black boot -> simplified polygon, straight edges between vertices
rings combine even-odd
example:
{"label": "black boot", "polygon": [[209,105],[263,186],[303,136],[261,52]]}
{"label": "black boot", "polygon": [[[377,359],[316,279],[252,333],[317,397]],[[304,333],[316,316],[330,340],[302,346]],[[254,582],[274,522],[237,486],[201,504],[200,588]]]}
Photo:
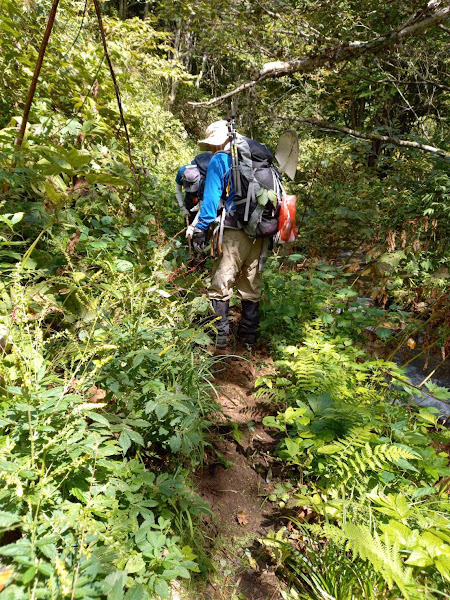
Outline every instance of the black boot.
{"label": "black boot", "polygon": [[256,342],[258,328],[259,326],[259,302],[254,302],[246,300],[242,300],[242,315],[237,334],[240,339],[245,343],[252,345]]}
{"label": "black boot", "polygon": [[229,301],[217,300],[212,299],[212,304],[216,317],[221,317],[215,321],[213,325],[217,330],[216,347],[223,350],[227,345],[227,340],[229,333],[229,324],[228,317],[229,305]]}

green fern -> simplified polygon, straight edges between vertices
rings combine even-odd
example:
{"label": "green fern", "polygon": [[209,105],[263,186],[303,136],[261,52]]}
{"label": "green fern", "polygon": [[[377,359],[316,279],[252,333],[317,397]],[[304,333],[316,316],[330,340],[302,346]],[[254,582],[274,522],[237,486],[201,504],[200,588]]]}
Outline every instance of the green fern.
{"label": "green fern", "polygon": [[358,556],[369,561],[375,570],[385,578],[388,585],[391,589],[396,584],[406,599],[421,598],[414,586],[413,570],[409,567],[405,567],[400,553],[398,543],[386,533],[381,537],[375,530],[373,535],[368,527],[364,525],[351,523],[344,524],[341,529],[328,523],[323,525],[313,525],[309,527],[312,532],[326,537],[347,550],[352,552],[354,559]]}
{"label": "green fern", "polygon": [[417,454],[406,448],[392,443],[377,444],[373,446],[369,442],[372,436],[369,427],[364,428],[355,428],[343,439],[321,447],[317,450],[318,454],[327,455],[327,469],[344,483],[369,471],[376,471],[385,469],[388,465],[397,463],[402,460],[408,461],[420,458]]}
{"label": "green fern", "polygon": [[324,348],[319,352],[305,346],[299,348],[291,349],[293,355],[293,359],[289,361],[283,361],[279,363],[284,365],[294,376],[296,388],[304,392],[310,392],[325,393],[335,389],[338,385],[342,383],[342,374],[339,365],[334,361],[330,360]]}

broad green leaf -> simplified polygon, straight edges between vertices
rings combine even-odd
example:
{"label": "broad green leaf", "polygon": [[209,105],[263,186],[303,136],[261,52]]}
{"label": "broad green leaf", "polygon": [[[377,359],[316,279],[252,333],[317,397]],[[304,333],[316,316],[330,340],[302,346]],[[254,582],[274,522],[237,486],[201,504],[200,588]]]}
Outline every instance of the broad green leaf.
{"label": "broad green leaf", "polygon": [[29,555],[30,543],[28,540],[26,540],[0,547],[0,555],[6,556],[23,557]]}
{"label": "broad green leaf", "polygon": [[380,327],[376,329],[376,331],[377,335],[382,339],[387,339],[391,337],[393,333],[394,332],[390,329],[385,327]]}
{"label": "broad green leaf", "polygon": [[138,555],[134,555],[129,558],[126,564],[125,569],[128,573],[136,573],[138,572],[145,567],[145,562],[140,554],[136,554]]}
{"label": "broad green leaf", "polygon": [[406,560],[406,564],[423,568],[432,565],[433,561],[426,550],[418,545],[412,552],[408,559]]}
{"label": "broad green leaf", "polygon": [[108,173],[90,173],[86,175],[86,179],[88,183],[95,184],[100,184],[114,186],[129,186],[130,182],[120,177],[114,176]]}
{"label": "broad green leaf", "polygon": [[73,168],[78,168],[86,165],[91,162],[91,157],[90,153],[84,150],[79,150],[73,147],[66,155],[67,160]]}
{"label": "broad green leaf", "polygon": [[18,515],[0,510],[0,528],[8,529],[10,526],[16,523],[20,522],[21,518]]}
{"label": "broad green leaf", "polygon": [[142,584],[135,584],[127,591],[125,595],[124,600],[145,600],[149,599],[149,593],[147,587]]}
{"label": "broad green leaf", "polygon": [[83,411],[84,416],[89,418],[94,421],[106,426],[110,427],[110,423],[104,416],[93,411]]}
{"label": "broad green leaf", "polygon": [[168,412],[169,408],[168,405],[164,404],[158,404],[154,409],[157,416],[159,420],[162,420]]}
{"label": "broad green leaf", "polygon": [[30,566],[25,572],[22,577],[22,582],[25,586],[26,585],[31,582],[34,578],[37,572],[37,568],[34,566]]}
{"label": "broad green leaf", "polygon": [[263,207],[266,205],[269,200],[268,191],[261,188],[258,192],[257,195],[257,200],[259,205]]}
{"label": "broad green leaf", "polygon": [[37,566],[37,570],[41,573],[46,577],[51,577],[54,572],[54,570],[51,564],[49,563],[40,561]]}
{"label": "broad green leaf", "polygon": [[297,442],[291,439],[287,438],[285,440],[286,448],[288,453],[292,458],[296,457],[299,453],[299,446]]}
{"label": "broad green leaf", "polygon": [[130,447],[131,445],[131,440],[126,430],[123,430],[120,435],[119,440],[119,444],[122,448],[124,455]]}
{"label": "broad green leaf", "polygon": [[144,446],[144,440],[141,434],[133,430],[127,430],[127,434],[131,440],[138,444],[142,446]]}
{"label": "broad green leaf", "polygon": [[354,290],[350,288],[344,288],[337,291],[337,295],[343,297],[347,298],[350,297],[355,297],[357,296],[357,292]]}
{"label": "broad green leaf", "polygon": [[22,220],[24,214],[23,212],[20,212],[13,214],[10,220],[11,225],[14,225]]}
{"label": "broad green leaf", "polygon": [[167,583],[164,579],[158,578],[157,578],[154,585],[154,590],[156,594],[165,600],[169,600],[170,597],[169,592],[169,587]]}
{"label": "broad green leaf", "polygon": [[68,163],[66,159],[60,156],[56,156],[54,155],[49,157],[49,160],[54,163],[60,168],[65,171],[67,171],[71,172],[72,168],[71,164]]}
{"label": "broad green leaf", "polygon": [[176,453],[180,450],[181,446],[181,439],[178,435],[174,435],[169,438],[168,442],[172,452]]}
{"label": "broad green leaf", "polygon": [[134,267],[132,262],[122,259],[118,259],[115,263],[116,270],[119,272],[127,272],[132,271]]}
{"label": "broad green leaf", "polygon": [[321,447],[317,449],[317,453],[322,454],[330,455],[340,451],[342,451],[342,446],[337,444],[330,444]]}
{"label": "broad green leaf", "polygon": [[402,458],[401,458],[394,462],[399,467],[408,471],[412,471],[418,473],[420,472],[406,459]]}
{"label": "broad green leaf", "polygon": [[135,232],[134,228],[130,227],[125,227],[121,229],[120,233],[125,237],[130,237],[134,236],[136,232]]}
{"label": "broad green leaf", "polygon": [[444,579],[445,578],[449,583],[450,581],[450,556],[446,555],[441,555],[436,559],[435,564],[436,567]]}

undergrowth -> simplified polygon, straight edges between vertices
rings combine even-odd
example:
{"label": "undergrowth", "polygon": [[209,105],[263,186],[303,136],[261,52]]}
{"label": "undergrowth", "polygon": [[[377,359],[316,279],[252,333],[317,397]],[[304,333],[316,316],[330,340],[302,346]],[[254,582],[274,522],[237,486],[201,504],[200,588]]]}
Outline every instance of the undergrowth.
{"label": "undergrowth", "polygon": [[[411,400],[412,394],[420,395],[421,391],[411,385],[404,370],[382,356],[391,354],[409,316],[408,307],[379,308],[366,298],[361,298],[348,282],[349,274],[335,266],[321,265],[303,270],[273,269],[279,259],[274,257],[267,277],[263,324],[266,335],[272,337],[277,358],[277,375],[257,380],[258,394],[279,406],[279,413],[264,419],[264,423],[278,432],[277,458],[289,467],[289,482],[269,497],[290,508],[289,517],[298,533],[292,539],[284,529],[262,541],[274,553],[279,569],[293,585],[290,598],[396,598],[400,596],[413,599],[443,596],[450,580],[450,553],[448,485],[448,430],[439,422],[437,409],[417,406]],[[339,555],[339,586],[322,564]],[[448,390],[428,381],[428,388],[443,402],[449,399]],[[439,353],[446,343],[443,329],[432,344]],[[321,558],[312,558],[308,549],[309,543],[321,548]],[[280,291],[287,291],[289,303],[280,303]],[[283,334],[278,333],[283,320]],[[366,584],[373,581],[372,591]]]}
{"label": "undergrowth", "polygon": [[[209,392],[211,358],[200,350],[209,338],[190,323],[201,308],[196,294],[185,289],[182,301],[171,276],[170,246],[156,246],[144,226],[123,226],[123,217],[106,208],[95,218],[91,216],[71,225],[70,217],[47,230],[44,249],[12,254],[2,250],[0,295],[2,364],[0,374],[1,443],[0,552],[2,563],[9,566],[1,576],[12,583],[1,593],[4,598],[122,598],[169,597],[170,581],[204,569],[204,556],[195,523],[201,513],[210,510],[189,488],[189,472],[202,461],[209,413],[215,408]],[[22,234],[15,229],[28,227],[21,212],[5,217],[4,241],[21,244]]]}

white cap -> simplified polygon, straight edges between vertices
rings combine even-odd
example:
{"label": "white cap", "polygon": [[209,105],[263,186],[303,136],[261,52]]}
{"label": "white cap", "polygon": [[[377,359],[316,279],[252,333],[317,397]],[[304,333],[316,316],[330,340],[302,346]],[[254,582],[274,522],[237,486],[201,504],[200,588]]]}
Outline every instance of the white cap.
{"label": "white cap", "polygon": [[222,146],[229,138],[228,123],[225,119],[211,123],[207,128],[205,134],[206,135],[205,139],[197,141],[200,148],[204,147],[208,148],[210,146]]}

